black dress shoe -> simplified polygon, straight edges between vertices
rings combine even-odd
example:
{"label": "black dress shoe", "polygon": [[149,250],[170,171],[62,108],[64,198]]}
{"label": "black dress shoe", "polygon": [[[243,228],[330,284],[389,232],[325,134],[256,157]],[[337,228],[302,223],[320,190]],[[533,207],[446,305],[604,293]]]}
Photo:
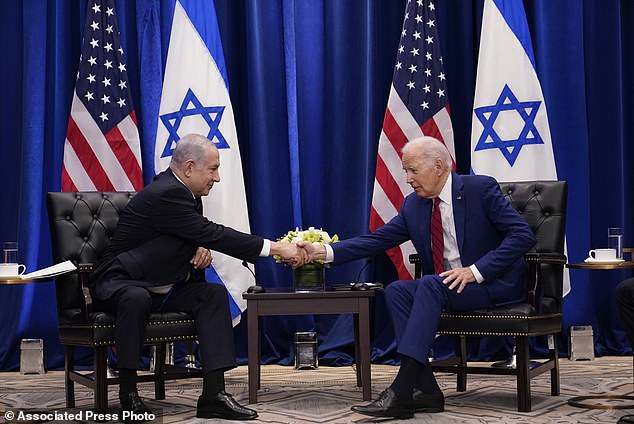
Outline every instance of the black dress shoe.
{"label": "black dress shoe", "polygon": [[251,420],[257,418],[258,414],[255,410],[244,407],[234,400],[232,396],[223,391],[221,391],[211,399],[198,398],[196,418],[220,418],[230,420]]}
{"label": "black dress shoe", "polygon": [[154,418],[152,411],[145,405],[136,392],[131,392],[125,397],[120,399],[121,405],[121,410],[119,420],[126,423],[134,423],[152,421]]}
{"label": "black dress shoe", "polygon": [[413,403],[410,401],[404,401],[397,398],[394,392],[391,388],[386,388],[379,396],[376,400],[365,406],[353,406],[351,409],[356,412],[367,415],[377,417],[392,417],[402,419],[414,417],[414,412]]}
{"label": "black dress shoe", "polygon": [[419,412],[436,413],[444,411],[444,394],[440,391],[430,394],[425,393],[421,390],[417,388],[414,388],[413,395],[413,405],[415,412]]}
{"label": "black dress shoe", "polygon": [[617,424],[625,424],[634,423],[634,415],[623,415],[617,422]]}

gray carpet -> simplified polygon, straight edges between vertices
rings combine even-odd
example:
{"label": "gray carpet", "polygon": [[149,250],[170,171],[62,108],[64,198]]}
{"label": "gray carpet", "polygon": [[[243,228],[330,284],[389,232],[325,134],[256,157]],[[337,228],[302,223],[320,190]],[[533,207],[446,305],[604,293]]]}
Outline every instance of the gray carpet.
{"label": "gray carpet", "polygon": [[[532,413],[517,413],[515,379],[504,376],[469,376],[467,392],[459,393],[455,390],[455,376],[447,374],[438,374],[437,378],[446,396],[446,412],[437,414],[418,413],[414,418],[403,422],[419,423],[615,423],[621,415],[634,414],[634,409],[608,410],[577,408],[567,405],[566,401],[573,396],[604,393],[626,395],[632,392],[632,357],[605,357],[590,361],[577,361],[561,360],[561,396],[551,397],[548,374],[544,374],[532,380]],[[355,386],[355,373],[353,367],[322,367],[316,370],[296,370],[291,367],[263,366],[261,388],[258,394],[258,403],[250,406],[259,411],[259,423],[373,423],[386,421],[363,416],[350,411],[350,406],[362,403],[360,389]],[[69,411],[64,408],[63,372],[49,372],[42,375],[20,375],[16,373],[0,373],[0,416],[4,416],[6,410],[54,410],[71,413],[92,408],[92,392],[81,386],[76,385],[77,410]],[[202,382],[193,379],[167,383],[165,401],[153,400],[153,384],[140,384],[140,393],[146,402],[160,416],[155,423],[187,423],[222,422],[218,420],[195,419],[195,406]],[[247,404],[247,367],[240,367],[226,374],[227,388],[242,404]],[[388,386],[397,370],[394,366],[372,365],[373,391],[375,395]],[[111,387],[109,397],[112,407],[116,406],[117,388]],[[57,420],[53,422],[73,422]]]}

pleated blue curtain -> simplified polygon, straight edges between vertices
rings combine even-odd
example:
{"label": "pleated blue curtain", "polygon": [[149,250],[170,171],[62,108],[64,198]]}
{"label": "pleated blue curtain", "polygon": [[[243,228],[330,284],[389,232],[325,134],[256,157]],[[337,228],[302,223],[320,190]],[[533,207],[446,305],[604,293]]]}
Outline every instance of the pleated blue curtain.
{"label": "pleated blue curtain", "polygon": [[[377,146],[402,23],[405,1],[215,0],[241,148],[252,232],[274,239],[296,226],[318,226],[345,239],[367,231]],[[525,4],[540,78],[547,104],[559,177],[569,181],[568,251],[571,261],[584,260],[588,249],[607,244],[607,226],[625,226],[627,244],[634,246],[632,215],[632,161],[633,65],[633,5],[628,1],[525,0]],[[87,1],[29,1],[5,3],[0,20],[0,51],[4,52],[0,72],[0,114],[3,118],[4,139],[0,144],[0,241],[19,241],[22,260],[32,269],[52,264],[44,197],[46,192],[59,190],[64,138],[76,72]],[[174,5],[173,0],[116,1],[116,5],[142,141],[144,178],[147,183],[153,174],[154,131]],[[458,172],[468,173],[472,106],[483,0],[454,2],[438,0],[436,6],[455,135]],[[0,371],[17,369],[20,338],[44,338],[47,368],[62,367],[62,351],[57,342],[53,283],[0,288]],[[631,352],[614,309],[613,289],[629,273],[572,270],[572,291],[564,303],[565,330],[560,339],[561,352],[565,354],[567,330],[570,325],[593,325],[598,355]],[[305,316],[286,319],[272,317],[264,322],[264,360],[288,364],[292,359],[292,333],[316,328],[320,338],[320,351],[325,363],[342,364],[352,361],[351,320],[348,316]],[[329,268],[326,279],[330,283],[358,280],[392,281],[397,277],[385,256]],[[393,330],[380,293],[373,303],[372,336],[374,361],[390,363],[396,359]],[[290,269],[265,258],[257,262],[257,279],[267,286],[289,286],[291,279]],[[485,339],[471,343],[470,354],[477,359],[499,359],[510,352],[510,345]],[[240,361],[247,357],[244,322],[235,329]],[[435,352],[444,355],[452,344],[440,340]],[[543,352],[544,340],[535,340],[535,348]],[[90,361],[81,352],[77,361]]]}

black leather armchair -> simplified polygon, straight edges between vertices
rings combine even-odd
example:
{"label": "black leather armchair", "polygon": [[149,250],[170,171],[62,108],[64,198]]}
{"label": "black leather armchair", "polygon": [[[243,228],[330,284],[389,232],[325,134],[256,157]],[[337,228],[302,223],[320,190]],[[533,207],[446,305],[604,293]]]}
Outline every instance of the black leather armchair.
{"label": "black leather armchair", "polygon": [[[559,369],[556,336],[561,330],[562,316],[563,271],[566,261],[564,254],[564,243],[567,200],[567,183],[562,181],[535,181],[500,183],[501,190],[507,199],[526,220],[536,235],[537,241],[535,247],[524,257],[529,265],[529,276],[527,302],[490,309],[451,313],[443,312],[437,333],[457,336],[456,356],[447,359],[432,361],[434,371],[457,373],[457,391],[466,391],[467,374],[498,374],[515,375],[517,380],[518,412],[531,412],[530,379],[547,371],[551,372],[551,394],[556,397],[560,392]],[[495,336],[515,338],[517,357],[516,368],[498,368],[479,366],[467,366],[466,336]],[[535,366],[530,366],[528,338],[535,336],[548,336],[549,358]],[[415,264],[416,278],[420,278],[422,269],[418,255],[410,255],[410,262]]]}
{"label": "black leather armchair", "polygon": [[[79,383],[94,390],[94,405],[96,410],[106,410],[108,405],[108,385],[119,384],[118,378],[107,376],[107,347],[114,346],[114,315],[107,313],[94,311],[88,288],[89,274],[102,256],[116,227],[121,212],[135,193],[131,192],[55,192],[47,194],[47,203],[52,243],[53,257],[56,262],[71,260],[78,266],[78,272],[56,277],[56,295],[59,322],[58,326],[60,342],[65,348],[65,371],[66,407],[75,407],[74,382]],[[165,380],[196,377],[201,376],[201,372],[193,368],[177,367],[164,364],[166,343],[183,340],[193,340],[197,338],[193,318],[185,313],[152,313],[148,322],[145,344],[156,345],[157,358],[153,373],[142,373],[137,380],[141,382],[155,381],[155,399],[165,399]],[[74,351],[76,346],[93,348],[94,373],[81,373],[74,370]]]}

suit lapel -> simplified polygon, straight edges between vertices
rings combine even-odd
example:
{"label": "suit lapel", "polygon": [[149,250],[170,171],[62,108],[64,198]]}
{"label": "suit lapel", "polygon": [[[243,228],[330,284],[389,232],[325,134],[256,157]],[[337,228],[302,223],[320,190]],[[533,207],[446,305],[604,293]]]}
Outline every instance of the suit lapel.
{"label": "suit lapel", "polygon": [[460,255],[462,256],[463,247],[465,231],[465,221],[466,217],[465,210],[464,187],[461,177],[455,173],[452,173],[452,187],[454,222],[455,222],[456,236]]}

